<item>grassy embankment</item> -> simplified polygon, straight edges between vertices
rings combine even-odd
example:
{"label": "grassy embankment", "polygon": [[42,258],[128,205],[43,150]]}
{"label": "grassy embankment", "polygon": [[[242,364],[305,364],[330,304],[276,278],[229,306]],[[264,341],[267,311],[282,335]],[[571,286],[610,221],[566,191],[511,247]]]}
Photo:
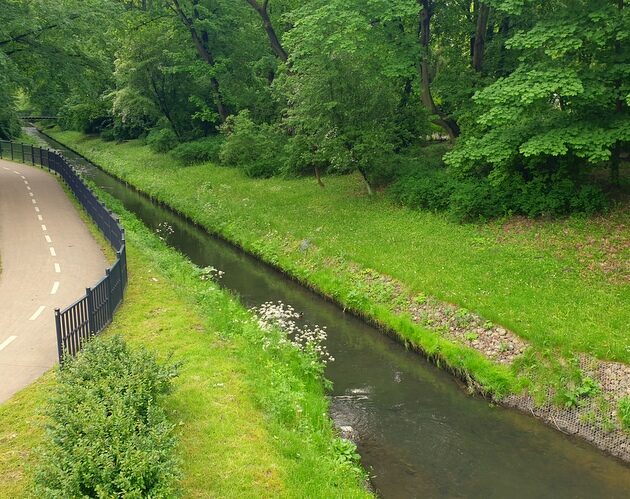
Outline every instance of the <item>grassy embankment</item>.
{"label": "grassy embankment", "polygon": [[[237,170],[207,164],[182,168],[167,155],[157,155],[137,141],[120,144],[108,143],[73,132],[53,132],[54,136],[108,170],[198,222],[351,307],[397,330],[401,337],[444,359],[452,368],[473,374],[488,390],[501,395],[520,386],[512,370],[493,363],[474,350],[444,339],[439,331],[419,327],[406,315],[398,315],[391,290],[370,287],[371,270],[402,282],[406,292],[421,299],[427,295],[481,314],[486,319],[510,329],[529,342],[539,358],[569,357],[582,351],[601,359],[630,363],[630,349],[627,334],[630,324],[630,212],[620,207],[601,217],[546,221],[506,220],[483,225],[455,225],[441,215],[404,209],[393,205],[384,194],[367,197],[358,178],[351,176],[326,178],[326,187],[320,190],[311,179],[250,180]],[[310,243],[307,252],[301,246],[306,239]]]}
{"label": "grassy embankment", "polygon": [[[181,490],[184,497],[367,497],[355,468],[340,462],[321,382],[302,373],[300,356],[291,349],[266,351],[261,348],[262,334],[235,299],[211,282],[200,280],[198,271],[179,254],[167,248],[132,216],[110,200],[115,210],[120,213],[127,232],[130,281],[125,300],[107,334],[120,334],[132,345],[143,345],[155,352],[159,359],[183,362],[173,395],[168,398],[167,407],[172,420],[177,422],[182,474]],[[42,413],[55,379],[53,371],[0,406],[0,497],[28,497],[32,468],[37,460],[37,448],[45,438]]]}

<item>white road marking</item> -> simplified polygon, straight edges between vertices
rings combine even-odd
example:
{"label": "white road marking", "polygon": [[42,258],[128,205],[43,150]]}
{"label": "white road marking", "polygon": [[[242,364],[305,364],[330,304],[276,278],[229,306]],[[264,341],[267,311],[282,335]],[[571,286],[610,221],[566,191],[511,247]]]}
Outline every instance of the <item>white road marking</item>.
{"label": "white road marking", "polygon": [[24,180],[25,185],[28,185],[28,181],[26,180]]}
{"label": "white road marking", "polygon": [[49,247],[50,252],[51,256],[55,257],[56,255],[56,253],[54,247]]}
{"label": "white road marking", "polygon": [[47,243],[51,243],[52,241],[49,235],[45,235],[45,238]]}
{"label": "white road marking", "polygon": [[40,215],[37,216],[39,221],[43,221],[43,217]]}
{"label": "white road marking", "polygon": [[14,170],[13,172],[18,175],[20,175],[20,173],[19,172]]}
{"label": "white road marking", "polygon": [[4,341],[4,342],[0,344],[0,351],[1,351],[5,348],[17,338],[16,336],[11,336]]}
{"label": "white road marking", "polygon": [[31,191],[31,187],[27,185],[27,190],[30,191]]}
{"label": "white road marking", "polygon": [[46,225],[42,224],[41,227],[42,231],[47,231],[47,229]]}
{"label": "white road marking", "polygon": [[11,170],[7,167],[2,167],[6,170],[9,171]]}
{"label": "white road marking", "polygon": [[35,195],[31,192],[29,192],[29,196],[32,197]]}
{"label": "white road marking", "polygon": [[52,295],[56,294],[59,288],[60,283],[58,282],[60,281],[54,281],[50,294]]}
{"label": "white road marking", "polygon": [[32,203],[35,204],[38,202],[34,199],[32,199]]}
{"label": "white road marking", "polygon": [[36,311],[29,319],[30,321],[34,321],[35,320],[39,317],[46,307],[43,305],[41,305]]}
{"label": "white road marking", "polygon": [[20,175],[23,180],[27,179],[24,177],[26,176]]}
{"label": "white road marking", "polygon": [[61,271],[60,265],[57,263],[54,264],[55,271],[56,273],[60,273]]}
{"label": "white road marking", "polygon": [[40,211],[39,207],[35,207],[35,211],[39,213]]}

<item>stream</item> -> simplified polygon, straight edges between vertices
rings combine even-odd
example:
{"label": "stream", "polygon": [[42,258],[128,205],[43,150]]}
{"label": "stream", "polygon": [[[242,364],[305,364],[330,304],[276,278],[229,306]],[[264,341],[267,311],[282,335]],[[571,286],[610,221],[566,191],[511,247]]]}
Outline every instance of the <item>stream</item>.
{"label": "stream", "polygon": [[630,467],[600,452],[586,443],[553,430],[531,417],[515,411],[493,406],[485,399],[468,395],[454,378],[368,324],[349,314],[251,256],[195,226],[183,218],[112,177],[58,143],[30,128],[29,133],[60,152],[100,188],[108,192],[153,230],[165,222],[174,229],[165,240],[199,266],[212,266],[226,273],[219,284],[236,293],[247,307],[256,306],[268,301],[281,301],[294,307],[308,323],[328,327],[327,349],[336,360],[328,365],[325,375],[335,384],[331,393],[331,415],[338,426],[351,426],[365,467],[377,492],[384,498],[439,497],[524,498],[630,498]]}

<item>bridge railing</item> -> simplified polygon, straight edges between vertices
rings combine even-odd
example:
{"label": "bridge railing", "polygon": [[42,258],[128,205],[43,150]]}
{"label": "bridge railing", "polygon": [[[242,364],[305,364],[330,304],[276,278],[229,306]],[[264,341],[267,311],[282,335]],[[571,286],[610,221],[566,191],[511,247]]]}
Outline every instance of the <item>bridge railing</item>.
{"label": "bridge railing", "polygon": [[44,167],[57,174],[63,179],[79,202],[115,250],[117,257],[113,265],[105,271],[105,276],[93,286],[86,288],[86,295],[62,310],[55,308],[55,323],[59,360],[61,364],[66,355],[75,355],[90,338],[99,333],[112,321],[114,313],[122,301],[127,282],[127,266],[125,236],[124,230],[117,219],[96,196],[83,181],[77,172],[59,152],[30,145],[0,140],[0,158]]}

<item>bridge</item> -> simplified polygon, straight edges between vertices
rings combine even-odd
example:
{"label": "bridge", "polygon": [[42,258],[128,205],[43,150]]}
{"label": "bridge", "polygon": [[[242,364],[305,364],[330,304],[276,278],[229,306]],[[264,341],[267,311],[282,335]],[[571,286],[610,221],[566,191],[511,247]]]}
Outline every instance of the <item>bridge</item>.
{"label": "bridge", "polygon": [[34,121],[51,120],[55,120],[60,119],[56,116],[20,116],[20,119],[27,121]]}

